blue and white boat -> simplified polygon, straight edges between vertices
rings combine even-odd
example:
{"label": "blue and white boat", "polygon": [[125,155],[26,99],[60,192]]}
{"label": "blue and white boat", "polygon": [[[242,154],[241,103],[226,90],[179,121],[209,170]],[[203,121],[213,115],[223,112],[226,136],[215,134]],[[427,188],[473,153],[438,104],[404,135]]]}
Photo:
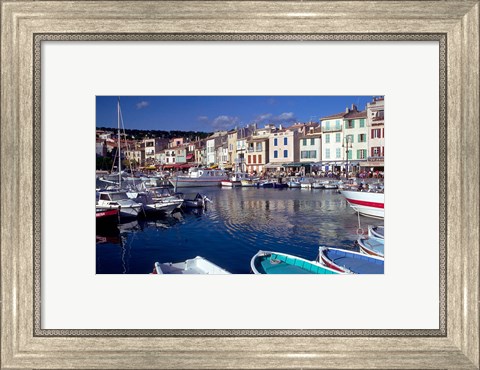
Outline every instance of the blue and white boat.
{"label": "blue and white boat", "polygon": [[342,272],[337,271],[321,265],[321,264],[315,261],[309,261],[300,257],[278,252],[266,251],[260,251],[251,258],[251,269],[254,274],[341,274]]}
{"label": "blue and white boat", "polygon": [[384,226],[375,226],[369,225],[368,228],[368,235],[371,239],[372,237],[375,238],[384,239]]}
{"label": "blue and white boat", "polygon": [[384,274],[384,259],[382,258],[351,251],[335,248],[329,248],[321,246],[319,249],[319,254],[317,260],[318,262],[327,267],[340,272],[348,273],[348,272],[356,274]]}
{"label": "blue and white boat", "polygon": [[288,187],[287,183],[281,183],[276,181],[266,180],[257,183],[257,187],[262,188],[286,188]]}
{"label": "blue and white boat", "polygon": [[375,238],[360,238],[356,241],[360,249],[360,252],[367,255],[379,257],[384,258],[384,239],[373,237]]}

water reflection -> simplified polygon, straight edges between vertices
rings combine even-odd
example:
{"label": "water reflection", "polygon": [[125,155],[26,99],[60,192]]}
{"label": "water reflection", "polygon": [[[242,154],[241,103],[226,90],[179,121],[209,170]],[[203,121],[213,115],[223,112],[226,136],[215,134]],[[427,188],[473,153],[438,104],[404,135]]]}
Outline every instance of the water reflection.
{"label": "water reflection", "polygon": [[[120,225],[116,231],[105,234],[104,230],[97,230],[97,273],[149,273],[153,268],[154,262],[179,262],[199,255],[208,259],[233,273],[249,273],[250,258],[260,249],[294,254],[307,259],[315,259],[320,245],[353,249],[357,233],[358,219],[341,195],[332,190],[270,189],[239,188],[235,189],[204,188],[198,190],[213,201],[206,210],[194,209],[159,218],[135,221]],[[361,217],[361,221],[364,228],[369,224],[383,224],[380,221]]]}

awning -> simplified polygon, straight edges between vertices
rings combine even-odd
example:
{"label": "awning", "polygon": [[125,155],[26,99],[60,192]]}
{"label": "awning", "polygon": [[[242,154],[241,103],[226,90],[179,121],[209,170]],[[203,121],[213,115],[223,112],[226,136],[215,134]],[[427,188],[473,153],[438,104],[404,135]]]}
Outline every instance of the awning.
{"label": "awning", "polygon": [[290,162],[292,163],[283,164],[283,167],[301,167],[308,166],[312,165],[312,162]]}
{"label": "awning", "polygon": [[186,159],[189,160],[193,158],[195,156],[192,154],[187,154]]}
{"label": "awning", "polygon": [[188,163],[181,163],[173,165],[174,168],[184,169],[188,168],[193,167],[193,165]]}
{"label": "awning", "polygon": [[282,167],[282,163],[267,163],[265,166],[265,168],[275,168]]}

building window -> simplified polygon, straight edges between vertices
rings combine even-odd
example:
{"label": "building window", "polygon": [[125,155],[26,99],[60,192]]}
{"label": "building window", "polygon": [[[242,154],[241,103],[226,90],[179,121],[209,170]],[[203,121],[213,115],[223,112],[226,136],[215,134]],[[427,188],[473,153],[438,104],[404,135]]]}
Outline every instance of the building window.
{"label": "building window", "polygon": [[274,152],[274,158],[278,158],[278,152],[276,149]]}
{"label": "building window", "polygon": [[355,127],[354,122],[354,120],[347,120],[345,124],[345,128],[348,129],[353,129]]}
{"label": "building window", "polygon": [[251,162],[251,155],[248,155],[248,160],[247,161],[249,165]]}
{"label": "building window", "polygon": [[310,140],[310,145],[314,145],[315,144],[315,140],[316,139],[312,138]]}
{"label": "building window", "polygon": [[325,141],[326,143],[330,143],[330,134],[326,134],[325,137]]}
{"label": "building window", "polygon": [[340,133],[336,133],[336,141],[337,143],[341,141],[341,134]]}
{"label": "building window", "polygon": [[360,128],[366,127],[365,126],[365,119],[360,119]]}
{"label": "building window", "polygon": [[346,138],[347,142],[350,143],[354,143],[354,135],[347,135]]}
{"label": "building window", "polygon": [[381,152],[381,147],[372,147],[372,156],[375,157],[379,157]]}
{"label": "building window", "polygon": [[284,145],[288,145],[288,138],[285,137],[284,140]]}
{"label": "building window", "polygon": [[347,152],[347,156],[348,160],[351,160],[352,158],[352,150],[348,150]]}
{"label": "building window", "polygon": [[286,158],[288,157],[288,150],[284,150],[283,154],[285,159]]}
{"label": "building window", "polygon": [[330,130],[330,121],[326,121],[325,124],[325,128],[326,130]]}
{"label": "building window", "polygon": [[253,155],[253,163],[256,164],[256,162],[257,156],[255,155]]}
{"label": "building window", "polygon": [[371,132],[371,136],[372,140],[374,138],[381,138],[381,129],[372,129]]}
{"label": "building window", "polygon": [[258,162],[259,164],[262,163],[262,155],[258,155]]}
{"label": "building window", "polygon": [[336,120],[336,127],[334,127],[338,130],[341,129],[341,124],[340,120]]}
{"label": "building window", "polygon": [[366,134],[359,134],[358,137],[358,142],[366,142]]}
{"label": "building window", "polygon": [[256,146],[256,151],[258,152],[262,151],[262,143],[257,143]]}
{"label": "building window", "polygon": [[359,150],[357,150],[357,159],[366,159],[367,150],[363,149]]}
{"label": "building window", "polygon": [[336,158],[341,158],[341,148],[336,148]]}
{"label": "building window", "polygon": [[274,138],[274,146],[277,146],[278,144],[278,139],[276,138]]}
{"label": "building window", "polygon": [[328,159],[330,158],[330,150],[331,149],[327,148],[325,150],[325,158]]}
{"label": "building window", "polygon": [[313,150],[309,151],[301,151],[301,159],[312,159],[316,158],[316,150]]}
{"label": "building window", "polygon": [[302,145],[305,146],[307,145],[307,139],[303,139],[302,141]]}

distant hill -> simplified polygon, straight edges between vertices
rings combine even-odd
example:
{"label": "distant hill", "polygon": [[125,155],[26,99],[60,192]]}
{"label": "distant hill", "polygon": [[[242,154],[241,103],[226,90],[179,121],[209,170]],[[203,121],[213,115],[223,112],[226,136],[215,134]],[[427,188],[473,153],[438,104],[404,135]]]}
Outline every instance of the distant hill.
{"label": "distant hill", "polygon": [[[125,129],[125,133],[128,139],[136,139],[153,138],[158,137],[171,139],[180,137],[184,138],[188,138],[193,141],[197,138],[202,139],[208,137],[213,133],[202,132],[196,131],[185,131],[175,130],[171,131],[155,130],[126,129]],[[117,132],[117,128],[107,127],[96,127],[97,130],[111,131],[115,133]]]}

